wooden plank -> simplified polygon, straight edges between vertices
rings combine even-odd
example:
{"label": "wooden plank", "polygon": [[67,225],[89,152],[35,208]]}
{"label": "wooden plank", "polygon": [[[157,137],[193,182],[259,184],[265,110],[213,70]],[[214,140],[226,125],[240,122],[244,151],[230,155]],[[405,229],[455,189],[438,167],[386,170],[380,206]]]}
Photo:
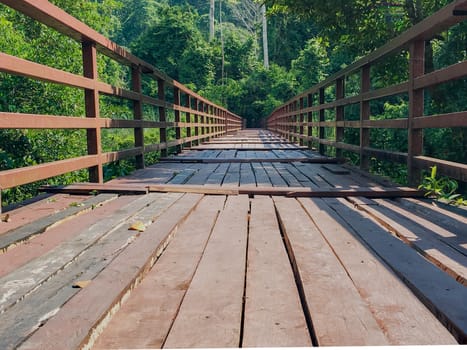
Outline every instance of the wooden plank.
{"label": "wooden plank", "polygon": [[465,241],[457,238],[454,234],[428,221],[414,215],[410,212],[402,209],[386,200],[375,200],[376,206],[364,207],[357,205],[356,206],[368,214],[401,239],[415,249],[426,258],[453,277],[457,281],[467,287],[467,249],[462,247]]}
{"label": "wooden plank", "polygon": [[352,204],[340,199],[326,199],[328,205],[332,207],[334,211],[350,225],[358,235],[408,286],[451,332],[460,343],[465,343],[467,339],[467,303],[467,289],[421,256],[417,252],[395,237],[387,233],[387,231],[368,218],[361,215],[356,215]]}
{"label": "wooden plank", "polygon": [[207,164],[202,166],[197,173],[192,176],[186,183],[188,185],[201,185],[205,184],[207,180],[213,172],[215,172],[219,165],[214,163],[215,164]]}
{"label": "wooden plank", "polygon": [[187,166],[182,170],[179,172],[174,172],[174,176],[168,181],[168,183],[173,184],[182,184],[186,183],[189,179],[197,173],[199,169],[199,167],[195,165]]}
{"label": "wooden plank", "polygon": [[[277,146],[279,147],[267,146],[263,146],[259,144],[255,147],[252,146],[254,145],[248,146],[248,144],[244,144],[244,147],[241,147],[242,152],[243,151],[268,150],[279,150],[283,149],[294,150],[305,150],[308,148],[304,146],[295,146],[285,147]],[[216,150],[235,149],[239,149],[239,145],[227,144],[223,147],[219,145],[215,145],[209,146],[210,145],[196,146],[191,148],[191,149],[196,150]]]}
{"label": "wooden plank", "polygon": [[222,186],[232,186],[234,187],[239,185],[240,177],[240,164],[238,163],[230,163],[228,170],[223,180]]}
{"label": "wooden plank", "polygon": [[453,206],[443,206],[429,200],[427,201],[411,199],[407,198],[408,199],[398,199],[397,202],[400,206],[417,213],[417,215],[421,216],[425,219],[442,226],[444,228],[454,233],[459,237],[464,237],[467,241],[467,221],[464,210],[458,211],[454,211]]}
{"label": "wooden plank", "polygon": [[224,164],[220,164],[216,169],[214,172],[212,172],[206,180],[204,185],[206,186],[213,185],[221,186],[221,185],[229,167],[229,166],[228,162]]}
{"label": "wooden plank", "polygon": [[3,215],[8,214],[9,220],[5,221],[1,221],[0,228],[0,235],[13,230],[37,220],[63,210],[69,207],[82,202],[90,197],[89,195],[81,196],[75,196],[64,194],[58,194],[54,195],[48,194],[41,194],[33,198],[4,208]]}
{"label": "wooden plank", "polygon": [[341,159],[336,158],[316,157],[312,158],[308,157],[298,157],[276,158],[257,157],[231,158],[224,157],[214,158],[206,158],[176,157],[171,158],[165,158],[161,159],[161,162],[174,163],[208,163],[261,163],[265,162],[276,163],[291,163],[295,162],[312,163],[317,163],[321,164],[330,163],[332,164],[341,162]]}
{"label": "wooden plank", "polygon": [[360,295],[368,305],[377,322],[384,331],[387,338],[391,345],[413,345],[456,344],[455,340],[449,332],[435,317],[392,272],[389,268],[360,241],[355,233],[322,199],[299,199],[299,201],[339,258],[356,287]]}
{"label": "wooden plank", "polygon": [[35,239],[31,240],[26,244],[21,245],[0,255],[0,277],[7,275],[27,263],[45,254],[63,242],[70,239],[85,230],[90,226],[110,215],[123,206],[136,199],[131,196],[120,196],[120,197],[94,209],[91,214],[78,216],[69,220],[66,225],[58,225],[50,228],[46,234],[36,236]]}
{"label": "wooden plank", "polygon": [[118,212],[95,224],[89,227],[80,234],[63,243],[39,258],[34,260],[18,269],[12,273],[0,279],[0,294],[3,295],[0,301],[0,312],[3,312],[14,305],[26,295],[53,277],[66,266],[99,240],[103,236],[109,233],[119,224],[123,222],[135,213],[154,201],[156,197],[151,195],[139,198],[123,207]]}
{"label": "wooden plank", "polygon": [[296,200],[282,197],[275,197],[274,200],[288,249],[303,296],[312,321],[315,336],[319,346],[346,346],[387,345],[388,343],[383,331],[378,325],[366,303],[362,299],[355,286],[340,261],[307,214]]}
{"label": "wooden plank", "polygon": [[262,165],[263,164],[257,163],[252,163],[251,165],[253,169],[257,186],[260,187],[265,186],[270,187],[273,185],[272,184],[267,174]]}
{"label": "wooden plank", "polygon": [[35,236],[46,232],[48,228],[58,224],[63,223],[67,220],[73,217],[87,212],[91,210],[96,206],[101,205],[107,201],[117,198],[117,196],[112,194],[102,194],[91,198],[79,203],[75,206],[71,206],[59,212],[40,219],[16,229],[5,233],[0,236],[0,252],[4,252],[9,249],[20,243],[31,239]]}
{"label": "wooden plank", "polygon": [[368,188],[364,187],[360,188],[340,188],[318,189],[299,187],[263,187],[247,186],[237,187],[234,182],[234,185],[216,186],[175,185],[168,184],[156,185],[147,186],[150,192],[166,192],[210,194],[229,195],[243,194],[254,195],[268,195],[294,197],[350,197],[363,196],[371,198],[417,197],[423,197],[423,192],[413,189],[400,187],[398,188]]}
{"label": "wooden plank", "polygon": [[146,187],[142,186],[122,185],[118,185],[83,183],[79,183],[70,185],[62,186],[50,186],[48,185],[40,187],[40,191],[51,193],[85,194],[115,193],[116,194],[147,194],[148,192]]}
{"label": "wooden plank", "polygon": [[170,240],[178,227],[191,212],[203,196],[197,195],[185,195],[173,205],[130,245],[125,249],[85,288],[61,308],[59,312],[33,334],[26,342],[22,344],[21,349],[74,349],[80,347],[91,346],[97,336],[114,313],[118,310],[125,295],[135,288],[146,275]]}
{"label": "wooden plank", "polygon": [[298,180],[293,174],[289,172],[285,164],[279,163],[274,163],[273,166],[284,180],[286,181],[287,185],[287,186],[294,187],[300,187],[303,185]]}
{"label": "wooden plank", "polygon": [[177,314],[180,305],[190,284],[213,227],[226,199],[220,196],[205,196],[198,206],[181,226],[171,242],[160,258],[142,282],[132,293],[109,323],[97,340],[93,349],[152,348],[162,348],[168,333]]}
{"label": "wooden plank", "polygon": [[[149,226],[154,218],[162,214],[180,195],[159,195],[155,197],[151,196],[155,201],[146,206],[130,218],[123,224],[116,220],[112,229],[98,241],[61,268],[55,275],[45,281],[37,288],[28,294],[23,299],[0,315],[0,336],[2,347],[15,348],[20,344],[33,332],[42,325],[70,299],[80,290],[76,288],[69,288],[77,281],[90,281],[115,259],[118,255],[141,235],[128,230],[130,223],[140,221]],[[37,271],[42,265],[31,266],[31,271]]]}
{"label": "wooden plank", "polygon": [[251,164],[247,163],[242,163],[240,166],[240,180],[239,185],[242,186],[246,186],[244,185],[251,186],[256,186],[256,182],[255,175],[251,166]]}
{"label": "wooden plank", "polygon": [[292,269],[283,243],[272,200],[268,197],[257,196],[252,200],[251,209],[251,216],[249,229],[248,258],[245,301],[245,313],[242,347],[295,347],[312,346],[311,338],[306,323]]}
{"label": "wooden plank", "polygon": [[224,347],[239,347],[240,340],[246,261],[247,231],[247,219],[249,208],[249,201],[247,196],[238,196],[234,197],[228,197],[224,211],[220,215],[212,233],[211,237],[178,313],[164,346],[165,348]]}
{"label": "wooden plank", "polygon": [[286,187],[287,185],[286,181],[284,180],[274,167],[272,163],[268,162],[264,162],[265,163],[262,163],[263,167],[267,174],[271,182],[274,187]]}
{"label": "wooden plank", "polygon": [[336,165],[328,164],[330,165],[322,165],[322,168],[332,173],[333,174],[339,175],[343,175],[350,174],[350,172],[349,170]]}

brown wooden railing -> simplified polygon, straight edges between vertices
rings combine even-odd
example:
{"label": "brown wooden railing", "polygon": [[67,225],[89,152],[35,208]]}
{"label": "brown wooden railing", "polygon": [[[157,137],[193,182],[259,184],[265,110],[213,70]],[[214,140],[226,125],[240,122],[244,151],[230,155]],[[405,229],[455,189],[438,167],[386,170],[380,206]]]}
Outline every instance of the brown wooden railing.
{"label": "brown wooden railing", "polygon": [[[28,0],[0,0],[4,4],[81,43],[83,62],[83,76],[77,75],[0,52],[0,71],[10,74],[84,90],[85,118],[74,117],[0,112],[0,129],[87,129],[87,155],[80,157],[9,170],[0,171],[0,190],[10,188],[82,169],[89,168],[91,182],[103,182],[103,164],[135,156],[138,169],[144,167],[144,155],[149,152],[160,151],[164,155],[170,147],[180,151],[184,145],[189,146],[242,128],[242,118],[200,96],[178,82],[170,78],[145,61],[141,60],[59,8],[46,1]],[[97,53],[103,54],[131,69],[131,89],[112,86],[99,80],[97,69]],[[134,130],[134,148],[112,152],[102,152],[101,131],[105,128],[125,128]],[[101,95],[113,96],[132,102],[133,120],[112,119],[101,115],[99,100]],[[147,96],[142,91],[142,76],[157,82],[158,96]],[[154,144],[145,144],[144,135],[144,128],[158,128],[160,143]],[[144,120],[143,105],[152,106],[158,110],[159,121]],[[167,128],[175,128],[175,139],[168,140]],[[167,121],[167,111],[173,111],[174,121]],[[172,89],[169,95],[167,89]]]}
{"label": "brown wooden railing", "polygon": [[[436,165],[440,173],[463,182],[467,181],[467,161],[455,162],[424,156],[423,151],[423,130],[429,128],[467,128],[467,111],[461,111],[432,115],[424,115],[425,90],[441,84],[467,77],[467,61],[463,61],[425,74],[425,43],[436,35],[467,18],[467,0],[457,0],[413,27],[371,54],[361,59],[297,96],[278,108],[266,120],[267,128],[295,141],[311,146],[317,143],[320,152],[324,153],[329,146],[339,156],[345,151],[358,154],[361,168],[368,169],[370,157],[392,162],[407,164],[408,180],[412,185],[420,181],[420,171]],[[380,88],[372,88],[372,67],[407,50],[409,59],[405,72],[409,80]],[[370,102],[403,94],[408,94],[408,114],[406,118],[375,120],[371,118]],[[375,129],[406,129],[408,134],[407,152],[398,152],[370,147],[370,133]],[[356,75],[360,85],[359,91],[349,97],[346,89],[346,79]],[[359,144],[345,143],[345,132],[352,129],[359,134]],[[349,121],[346,117],[346,109],[356,108],[360,116]],[[332,100],[325,100],[331,94]],[[327,94],[328,89],[333,90]]]}

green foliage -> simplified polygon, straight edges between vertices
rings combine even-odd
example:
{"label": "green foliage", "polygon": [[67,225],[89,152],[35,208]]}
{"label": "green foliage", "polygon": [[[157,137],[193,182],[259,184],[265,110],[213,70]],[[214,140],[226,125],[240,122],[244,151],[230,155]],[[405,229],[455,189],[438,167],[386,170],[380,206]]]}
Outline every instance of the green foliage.
{"label": "green foliage", "polygon": [[467,199],[462,198],[460,194],[456,194],[458,187],[458,183],[455,181],[446,177],[437,177],[437,166],[432,166],[430,174],[424,177],[422,182],[418,188],[426,191],[425,195],[446,203],[456,205],[467,205]]}

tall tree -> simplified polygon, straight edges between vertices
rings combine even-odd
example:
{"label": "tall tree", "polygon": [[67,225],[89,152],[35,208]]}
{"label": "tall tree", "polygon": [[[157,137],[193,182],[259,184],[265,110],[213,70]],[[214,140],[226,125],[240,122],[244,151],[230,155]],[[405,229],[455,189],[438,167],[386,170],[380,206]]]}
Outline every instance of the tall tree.
{"label": "tall tree", "polygon": [[210,0],[209,19],[209,39],[210,41],[214,40],[215,34],[215,0]]}
{"label": "tall tree", "polygon": [[261,9],[262,27],[263,57],[264,66],[266,69],[269,68],[269,59],[268,38],[268,30],[266,12],[266,7],[263,3],[263,5],[261,5]]}

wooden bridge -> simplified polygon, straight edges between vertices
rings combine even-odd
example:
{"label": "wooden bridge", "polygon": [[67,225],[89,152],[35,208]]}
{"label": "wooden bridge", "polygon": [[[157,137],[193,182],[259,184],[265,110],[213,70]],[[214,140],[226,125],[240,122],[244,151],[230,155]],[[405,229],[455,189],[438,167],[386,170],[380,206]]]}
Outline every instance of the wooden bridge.
{"label": "wooden bridge", "polygon": [[[0,349],[115,349],[332,346],[456,344],[467,342],[467,222],[465,209],[435,205],[416,189],[399,186],[367,173],[369,156],[407,164],[412,181],[426,164],[437,165],[441,172],[464,182],[467,178],[467,165],[424,156],[420,146],[424,128],[466,127],[467,111],[424,117],[423,89],[467,76],[466,60],[425,75],[421,65],[424,40],[466,18],[467,1],[457,0],[386,46],[282,106],[266,121],[267,129],[242,129],[241,118],[205,99],[143,62],[49,3],[29,0],[0,1],[82,43],[84,77],[0,53],[0,71],[84,90],[87,118],[0,112],[0,128],[87,129],[88,154],[81,157],[0,172],[0,189],[4,190],[80,169],[89,169],[89,182],[62,186],[43,186],[44,195],[14,208],[4,208],[0,228]],[[413,58],[408,82],[370,91],[370,65],[409,46]],[[410,112],[405,120],[375,121],[370,118],[369,102],[402,92],[409,93]],[[132,89],[114,87],[98,80],[96,57],[98,51],[132,68]],[[372,128],[406,128],[410,139],[407,153],[370,148],[368,136]],[[103,153],[100,132],[108,128],[134,128],[135,148]],[[119,120],[100,115],[99,95],[113,95],[133,102],[134,120]],[[130,175],[103,183],[103,165],[111,162],[133,156],[139,169]],[[361,93],[346,97],[344,80],[356,72],[363,75]],[[158,82],[158,97],[145,95],[141,86],[142,76]],[[357,104],[361,109],[360,121],[346,121],[343,108]],[[344,144],[344,130],[360,129],[360,145]],[[158,128],[161,142],[154,144],[145,143],[144,129]],[[360,155],[360,168],[344,163],[342,150]],[[144,155],[157,150],[163,156],[157,164],[144,167]],[[145,120],[142,105],[157,109],[159,120]],[[324,101],[324,90],[335,87],[335,101]],[[334,120],[325,119],[328,110],[336,112]],[[326,148],[336,149],[332,156],[326,156]],[[334,127],[334,139],[325,130]]]}

